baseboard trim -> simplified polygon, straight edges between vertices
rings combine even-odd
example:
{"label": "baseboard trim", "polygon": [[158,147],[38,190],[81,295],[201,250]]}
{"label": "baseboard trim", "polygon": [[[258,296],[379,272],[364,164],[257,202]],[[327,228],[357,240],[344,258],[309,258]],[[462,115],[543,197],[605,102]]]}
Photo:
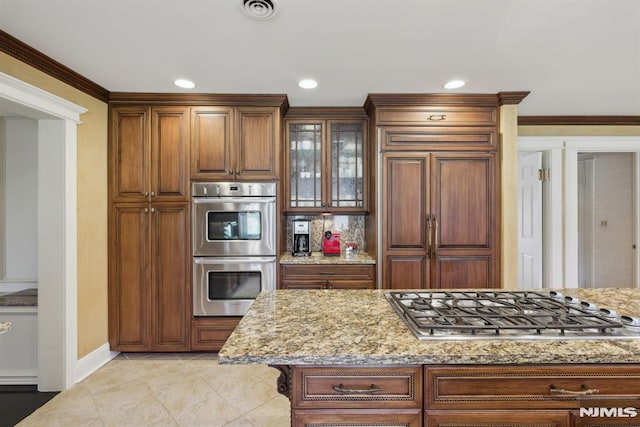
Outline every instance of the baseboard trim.
{"label": "baseboard trim", "polygon": [[114,352],[110,351],[109,343],[105,343],[89,354],[77,361],[75,369],[75,381],[76,383],[80,382],[117,356],[120,352]]}
{"label": "baseboard trim", "polygon": [[0,385],[37,385],[38,381],[38,374],[37,370],[33,369],[0,369]]}

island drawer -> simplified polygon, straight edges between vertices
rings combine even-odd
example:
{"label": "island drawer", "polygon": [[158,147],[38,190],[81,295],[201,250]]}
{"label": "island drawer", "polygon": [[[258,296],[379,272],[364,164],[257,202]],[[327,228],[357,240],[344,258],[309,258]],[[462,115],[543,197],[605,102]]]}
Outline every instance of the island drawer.
{"label": "island drawer", "polygon": [[409,410],[382,410],[378,409],[370,410],[364,410],[352,409],[350,410],[341,410],[339,414],[329,410],[306,410],[296,411],[293,417],[292,427],[363,427],[367,426],[386,427],[423,427],[421,412],[415,409]]}
{"label": "island drawer", "polygon": [[420,366],[398,366],[381,368],[367,367],[294,367],[291,387],[292,407],[299,408],[422,408],[422,370]]}
{"label": "island drawer", "polygon": [[586,404],[598,406],[600,404],[630,406],[637,404],[640,393],[640,366],[623,364],[619,365],[610,364],[606,365],[538,365],[534,366],[520,365],[467,366],[425,367],[425,408],[429,410],[434,409],[458,409],[577,408]]}

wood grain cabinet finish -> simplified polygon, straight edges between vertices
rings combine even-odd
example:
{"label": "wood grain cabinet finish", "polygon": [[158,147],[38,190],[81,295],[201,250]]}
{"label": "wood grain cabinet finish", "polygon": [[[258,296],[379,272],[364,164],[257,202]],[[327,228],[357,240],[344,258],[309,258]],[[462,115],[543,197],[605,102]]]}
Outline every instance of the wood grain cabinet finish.
{"label": "wood grain cabinet finish", "polygon": [[422,378],[421,365],[385,368],[349,367],[297,367],[293,369],[291,391],[292,425],[297,427],[324,426],[406,426],[417,427],[422,425]]}
{"label": "wood grain cabinet finish", "polygon": [[221,106],[208,106],[204,107],[192,107],[191,112],[191,177],[195,180],[205,181],[236,180],[278,180],[280,172],[280,109],[276,107],[245,106],[241,107]]}
{"label": "wood grain cabinet finish", "polygon": [[382,279],[384,288],[478,288],[497,287],[499,283],[497,263],[498,195],[496,173],[496,155],[492,153],[469,153],[449,152],[421,153],[387,152],[382,154],[382,203],[384,211],[382,230]]}
{"label": "wood grain cabinet finish", "polygon": [[285,169],[284,173],[285,193],[284,211],[290,213],[320,213],[325,212],[362,214],[368,212],[368,178],[367,119],[364,111],[356,109],[335,109],[328,111],[313,108],[299,109],[292,108],[285,120]]}
{"label": "wood grain cabinet finish", "polygon": [[376,112],[376,123],[381,126],[400,126],[445,127],[484,126],[494,127],[497,126],[497,110],[495,106],[473,106],[469,105],[447,106],[440,105],[422,106],[400,105],[402,106],[386,106],[378,108]]}
{"label": "wood grain cabinet finish", "polygon": [[524,411],[520,413],[513,411],[439,411],[433,411],[425,410],[424,427],[571,427],[569,414],[565,411]]}
{"label": "wood grain cabinet finish", "polygon": [[281,265],[281,288],[286,289],[375,289],[375,265],[367,264],[318,264],[316,265]]}
{"label": "wood grain cabinet finish", "polygon": [[190,290],[189,151],[189,106],[115,106],[110,109],[109,163],[109,189],[111,201],[109,211],[109,338],[111,349],[121,351],[188,351],[190,342],[191,294]]}
{"label": "wood grain cabinet finish", "polygon": [[241,317],[235,317],[194,317],[191,323],[191,351],[216,351],[220,350],[241,319]]}
{"label": "wood grain cabinet finish", "polygon": [[114,204],[111,209],[109,284],[109,338],[111,350],[118,351],[184,351],[189,350],[191,293],[188,285],[190,276],[189,239],[189,204],[167,204],[155,203],[150,206],[135,204]]}
{"label": "wood grain cabinet finish", "polygon": [[109,183],[112,202],[189,201],[189,108],[182,106],[163,106],[155,107],[133,106],[125,106],[111,108],[109,155],[110,175]]}

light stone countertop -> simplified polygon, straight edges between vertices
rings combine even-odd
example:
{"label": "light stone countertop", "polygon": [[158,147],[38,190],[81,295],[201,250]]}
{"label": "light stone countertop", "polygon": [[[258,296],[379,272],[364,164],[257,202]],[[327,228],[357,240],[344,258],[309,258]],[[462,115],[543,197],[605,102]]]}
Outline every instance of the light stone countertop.
{"label": "light stone countertop", "polygon": [[343,253],[339,256],[325,256],[320,252],[312,252],[311,256],[301,257],[294,256],[289,253],[281,254],[280,264],[290,264],[301,265],[308,264],[312,265],[317,264],[376,264],[375,258],[365,253],[360,253],[348,256]]}
{"label": "light stone countertop", "polygon": [[11,326],[11,322],[0,322],[0,334],[7,332],[8,332]]}
{"label": "light stone countertop", "polygon": [[[576,340],[572,339],[522,340],[418,341],[384,297],[385,290],[276,290],[261,293],[219,353],[219,362],[224,364],[323,365],[360,364],[465,364],[640,363],[640,340]],[[603,289],[591,290],[563,289],[563,293],[596,303],[600,306],[617,309],[620,314],[638,315],[640,311],[640,289]]]}

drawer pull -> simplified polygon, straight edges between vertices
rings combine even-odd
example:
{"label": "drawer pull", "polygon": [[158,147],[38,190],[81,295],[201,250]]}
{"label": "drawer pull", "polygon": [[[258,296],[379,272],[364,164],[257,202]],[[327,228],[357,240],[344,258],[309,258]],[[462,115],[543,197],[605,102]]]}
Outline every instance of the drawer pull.
{"label": "drawer pull", "polygon": [[342,383],[338,386],[334,386],[333,389],[338,392],[340,393],[351,394],[370,394],[380,392],[382,391],[382,389],[377,387],[373,384],[372,383],[369,389],[345,389]]}
{"label": "drawer pull", "polygon": [[444,114],[440,114],[438,115],[430,115],[426,118],[429,120],[432,121],[441,121],[446,120],[446,115]]}
{"label": "drawer pull", "polygon": [[550,387],[550,393],[554,393],[558,394],[579,396],[596,394],[600,393],[598,389],[592,389],[585,385],[581,385],[581,391],[572,391],[558,388],[552,384]]}

